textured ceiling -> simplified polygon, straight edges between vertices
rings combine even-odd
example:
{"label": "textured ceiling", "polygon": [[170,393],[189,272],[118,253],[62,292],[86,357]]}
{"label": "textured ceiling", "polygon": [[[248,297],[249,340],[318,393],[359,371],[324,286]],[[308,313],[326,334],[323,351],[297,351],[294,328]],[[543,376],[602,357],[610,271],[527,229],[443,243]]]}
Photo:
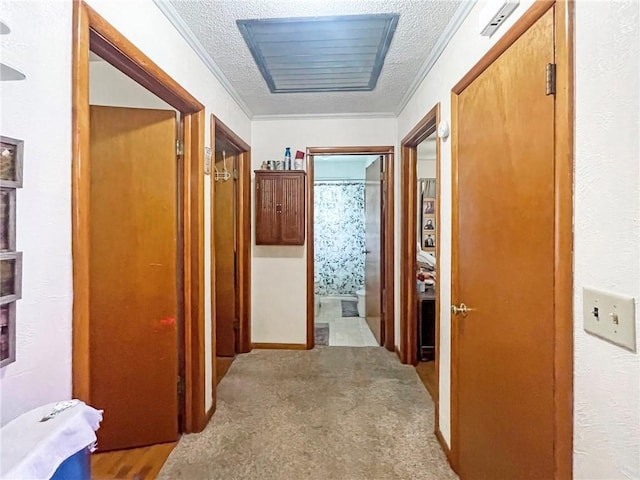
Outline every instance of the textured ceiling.
{"label": "textured ceiling", "polygon": [[[395,114],[443,32],[454,15],[461,2],[451,0],[227,0],[169,0],[172,6],[224,75],[253,115],[320,114],[348,114],[371,113]],[[235,22],[239,19],[277,18],[369,14],[376,13],[400,13],[398,25],[376,88],[370,92],[335,92],[271,94],[245,43]]]}

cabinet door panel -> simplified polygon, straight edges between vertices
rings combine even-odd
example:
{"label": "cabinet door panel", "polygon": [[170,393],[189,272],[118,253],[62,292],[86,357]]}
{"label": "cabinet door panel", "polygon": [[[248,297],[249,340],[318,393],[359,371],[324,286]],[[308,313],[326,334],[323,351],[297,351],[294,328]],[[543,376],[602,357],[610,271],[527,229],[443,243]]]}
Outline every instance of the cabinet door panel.
{"label": "cabinet door panel", "polygon": [[279,202],[278,200],[279,194],[278,178],[270,176],[266,176],[256,175],[256,189],[255,193],[256,211],[256,245],[270,245],[277,244],[279,239],[279,228],[280,214],[277,213],[276,206]]}
{"label": "cabinet door panel", "polygon": [[280,213],[281,235],[282,244],[293,245],[304,245],[305,221],[304,175],[296,174],[298,175],[286,175],[281,178],[280,198],[282,206],[282,213]]}

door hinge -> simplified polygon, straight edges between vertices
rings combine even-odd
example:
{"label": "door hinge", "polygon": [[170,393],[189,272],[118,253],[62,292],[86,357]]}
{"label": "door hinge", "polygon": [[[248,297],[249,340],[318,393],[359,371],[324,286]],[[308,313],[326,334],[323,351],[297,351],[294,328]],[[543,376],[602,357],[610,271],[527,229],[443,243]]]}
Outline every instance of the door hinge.
{"label": "door hinge", "polygon": [[184,155],[184,142],[183,144],[182,140],[177,140],[176,143],[176,155],[180,156]]}
{"label": "door hinge", "polygon": [[234,180],[237,180],[239,178],[238,171],[239,170],[235,169],[233,171],[233,176]]}
{"label": "door hinge", "polygon": [[184,377],[180,376],[179,376],[177,380],[177,390],[179,395],[183,395],[185,391],[185,384]]}
{"label": "door hinge", "polygon": [[240,327],[239,318],[238,320],[237,318],[233,320],[233,329],[237,331],[238,329],[239,331]]}
{"label": "door hinge", "polygon": [[546,67],[546,95],[556,95],[556,64],[550,63]]}

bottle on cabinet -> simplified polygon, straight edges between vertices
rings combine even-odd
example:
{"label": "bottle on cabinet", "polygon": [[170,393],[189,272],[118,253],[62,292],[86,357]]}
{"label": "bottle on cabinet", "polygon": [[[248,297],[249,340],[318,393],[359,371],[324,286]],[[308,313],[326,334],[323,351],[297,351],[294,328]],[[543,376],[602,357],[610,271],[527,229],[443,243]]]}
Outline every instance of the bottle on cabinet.
{"label": "bottle on cabinet", "polygon": [[290,147],[286,147],[285,149],[284,160],[284,169],[286,170],[290,170],[292,169],[291,158],[291,154]]}

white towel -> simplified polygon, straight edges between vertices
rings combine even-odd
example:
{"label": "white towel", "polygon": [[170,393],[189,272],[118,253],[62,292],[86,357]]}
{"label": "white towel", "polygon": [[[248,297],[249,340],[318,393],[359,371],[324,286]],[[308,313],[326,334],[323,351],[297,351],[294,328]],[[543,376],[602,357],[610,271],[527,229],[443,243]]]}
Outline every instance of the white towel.
{"label": "white towel", "polygon": [[32,410],[13,420],[0,429],[0,479],[38,480],[51,478],[61,463],[74,454],[87,447],[92,448],[96,441],[95,431],[99,428],[103,412],[88,406],[81,401],[74,406],[61,412],[49,420],[40,422],[43,417],[51,412],[56,403],[45,405]]}

